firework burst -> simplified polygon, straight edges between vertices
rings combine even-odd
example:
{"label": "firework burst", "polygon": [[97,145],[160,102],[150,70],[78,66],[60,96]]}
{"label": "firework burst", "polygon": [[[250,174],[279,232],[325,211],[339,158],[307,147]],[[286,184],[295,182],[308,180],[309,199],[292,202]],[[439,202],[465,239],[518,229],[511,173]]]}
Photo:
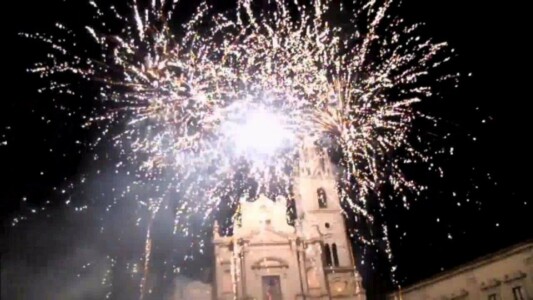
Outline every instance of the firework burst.
{"label": "firework burst", "polygon": [[[339,186],[345,206],[372,221],[365,202],[371,194],[380,198],[383,185],[391,186],[396,196],[424,189],[404,176],[402,164],[428,162],[432,159],[411,144],[413,121],[418,118],[428,118],[417,111],[413,105],[432,96],[434,83],[457,78],[449,75],[436,76],[431,72],[449,59],[445,43],[435,43],[418,35],[420,25],[410,25],[391,14],[392,1],[369,1],[363,5],[351,4],[344,7],[329,0],[299,1],[263,1],[261,5],[251,0],[237,0],[235,9],[222,14],[205,3],[201,5],[186,23],[173,18],[177,3],[159,0],[142,3],[133,0],[129,14],[122,14],[113,6],[104,9],[92,2],[98,26],[86,26],[85,31],[99,47],[98,55],[90,56],[70,46],[80,35],[57,23],[61,38],[38,34],[24,34],[50,44],[49,61],[37,64],[31,71],[51,80],[50,90],[76,94],[70,83],[58,79],[58,74],[71,73],[98,86],[100,103],[110,107],[87,118],[86,126],[97,124],[105,134],[115,125],[125,129],[110,139],[122,151],[131,165],[138,166],[139,180],[157,180],[159,194],[147,202],[152,220],[169,197],[170,190],[181,194],[176,205],[176,231],[188,234],[186,223],[191,214],[200,214],[207,218],[223,205],[230,206],[241,197],[255,198],[260,192],[290,197],[292,165],[305,138],[311,136],[331,152],[340,168]],[[148,233],[145,264],[147,269],[151,244]],[[108,25],[111,21],[122,24],[118,29]],[[174,173],[170,178],[162,173]]]}

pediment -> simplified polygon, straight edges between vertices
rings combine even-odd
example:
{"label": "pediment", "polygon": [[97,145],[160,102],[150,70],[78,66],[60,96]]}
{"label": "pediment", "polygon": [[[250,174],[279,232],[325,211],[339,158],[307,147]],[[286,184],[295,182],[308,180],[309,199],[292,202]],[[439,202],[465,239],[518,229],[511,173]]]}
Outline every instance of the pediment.
{"label": "pediment", "polygon": [[241,237],[245,240],[249,241],[249,243],[253,244],[257,243],[262,244],[270,244],[289,243],[290,240],[296,237],[294,233],[291,233],[276,231],[269,228],[266,228],[262,230],[254,230]]}
{"label": "pediment", "polygon": [[252,264],[252,269],[262,269],[281,268],[288,268],[289,264],[284,260],[280,258],[274,257],[266,257],[257,261]]}
{"label": "pediment", "polygon": [[494,279],[490,279],[481,283],[481,289],[484,290],[494,288],[500,285],[501,283],[501,281],[493,278]]}
{"label": "pediment", "polygon": [[520,271],[515,272],[510,274],[506,274],[504,277],[504,280],[505,282],[509,282],[517,280],[519,280],[526,277],[527,275],[524,273]]}

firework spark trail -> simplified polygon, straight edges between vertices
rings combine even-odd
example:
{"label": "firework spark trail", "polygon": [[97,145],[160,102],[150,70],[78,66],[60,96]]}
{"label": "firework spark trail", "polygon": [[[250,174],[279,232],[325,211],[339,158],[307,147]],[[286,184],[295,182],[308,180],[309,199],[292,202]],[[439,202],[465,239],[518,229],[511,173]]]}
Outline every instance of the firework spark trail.
{"label": "firework spark trail", "polygon": [[[123,15],[113,6],[108,13],[91,0],[97,19],[112,18],[124,24],[120,31],[114,31],[104,25],[86,27],[87,33],[102,50],[94,58],[69,49],[68,43],[79,36],[60,24],[56,25],[65,38],[53,38],[45,34],[23,34],[51,45],[50,61],[36,64],[31,70],[51,80],[50,90],[73,93],[70,85],[54,79],[59,73],[72,73],[100,86],[100,101],[112,104],[113,109],[88,117],[87,125],[103,123],[102,139],[114,125],[127,123],[126,129],[113,137],[114,144],[125,153],[130,164],[138,166],[139,177],[159,181],[166,191],[175,190],[181,194],[176,211],[175,231],[188,232],[184,223],[190,213],[214,213],[228,199],[238,199],[237,193],[253,199],[260,192],[290,195],[291,167],[304,137],[314,136],[333,152],[340,153],[339,163],[341,174],[339,184],[342,200],[357,213],[373,221],[372,213],[367,209],[367,200],[372,194],[381,200],[383,186],[391,186],[397,196],[411,191],[418,194],[422,188],[404,176],[402,165],[406,163],[431,162],[431,157],[409,143],[414,120],[427,117],[418,112],[412,105],[433,95],[433,82],[457,79],[454,75],[430,76],[433,70],[449,60],[445,43],[435,43],[419,35],[419,25],[409,25],[389,14],[394,1],[371,1],[353,11],[347,21],[349,26],[339,26],[330,15],[346,10],[341,6],[340,10],[330,0],[314,1],[309,5],[296,1],[270,1],[261,8],[255,8],[253,0],[237,0],[236,13],[217,13],[206,4],[202,4],[181,29],[173,30],[170,25],[177,1],[156,0],[146,3],[133,0],[131,13]],[[246,123],[246,117],[262,109],[283,117],[280,122],[292,136],[289,145],[258,156],[255,151],[236,152],[234,130],[226,129]],[[161,200],[150,207],[151,219],[155,218],[161,204]],[[163,170],[172,170],[174,177],[160,176]],[[255,190],[246,186],[250,179],[259,185]],[[146,250],[145,273],[151,255]],[[271,189],[272,181],[283,188]],[[247,175],[236,181],[243,171]]]}
{"label": "firework spark trail", "polygon": [[146,288],[150,264],[150,261],[152,245],[151,231],[153,223],[153,218],[151,218],[148,225],[146,237],[145,242],[145,252],[144,261],[143,276],[140,283],[140,295],[139,299],[142,300],[144,297],[146,293]]}

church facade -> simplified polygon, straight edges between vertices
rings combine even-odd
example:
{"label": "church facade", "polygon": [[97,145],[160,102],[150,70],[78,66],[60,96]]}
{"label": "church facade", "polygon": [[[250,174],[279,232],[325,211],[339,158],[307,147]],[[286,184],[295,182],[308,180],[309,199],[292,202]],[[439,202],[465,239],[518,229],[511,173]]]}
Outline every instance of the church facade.
{"label": "church facade", "polygon": [[288,224],[286,199],[269,199],[262,194],[255,202],[241,201],[240,206],[240,219],[234,226],[233,234],[229,236],[220,236],[218,225],[214,226],[215,275],[212,294],[214,299],[255,299],[259,300],[320,299],[345,299],[362,300],[366,298],[361,278],[355,267],[355,261],[342,214],[338,192],[335,171],[324,151],[310,143],[302,149],[293,192],[296,203],[297,215],[294,226]]}

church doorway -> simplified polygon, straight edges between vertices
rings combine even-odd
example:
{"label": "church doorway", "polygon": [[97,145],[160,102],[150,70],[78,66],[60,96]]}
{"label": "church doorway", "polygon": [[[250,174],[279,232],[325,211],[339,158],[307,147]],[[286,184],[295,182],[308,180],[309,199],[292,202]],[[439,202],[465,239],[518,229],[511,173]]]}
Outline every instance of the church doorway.
{"label": "church doorway", "polygon": [[280,280],[280,276],[263,276],[262,278],[263,300],[283,300],[282,297]]}

